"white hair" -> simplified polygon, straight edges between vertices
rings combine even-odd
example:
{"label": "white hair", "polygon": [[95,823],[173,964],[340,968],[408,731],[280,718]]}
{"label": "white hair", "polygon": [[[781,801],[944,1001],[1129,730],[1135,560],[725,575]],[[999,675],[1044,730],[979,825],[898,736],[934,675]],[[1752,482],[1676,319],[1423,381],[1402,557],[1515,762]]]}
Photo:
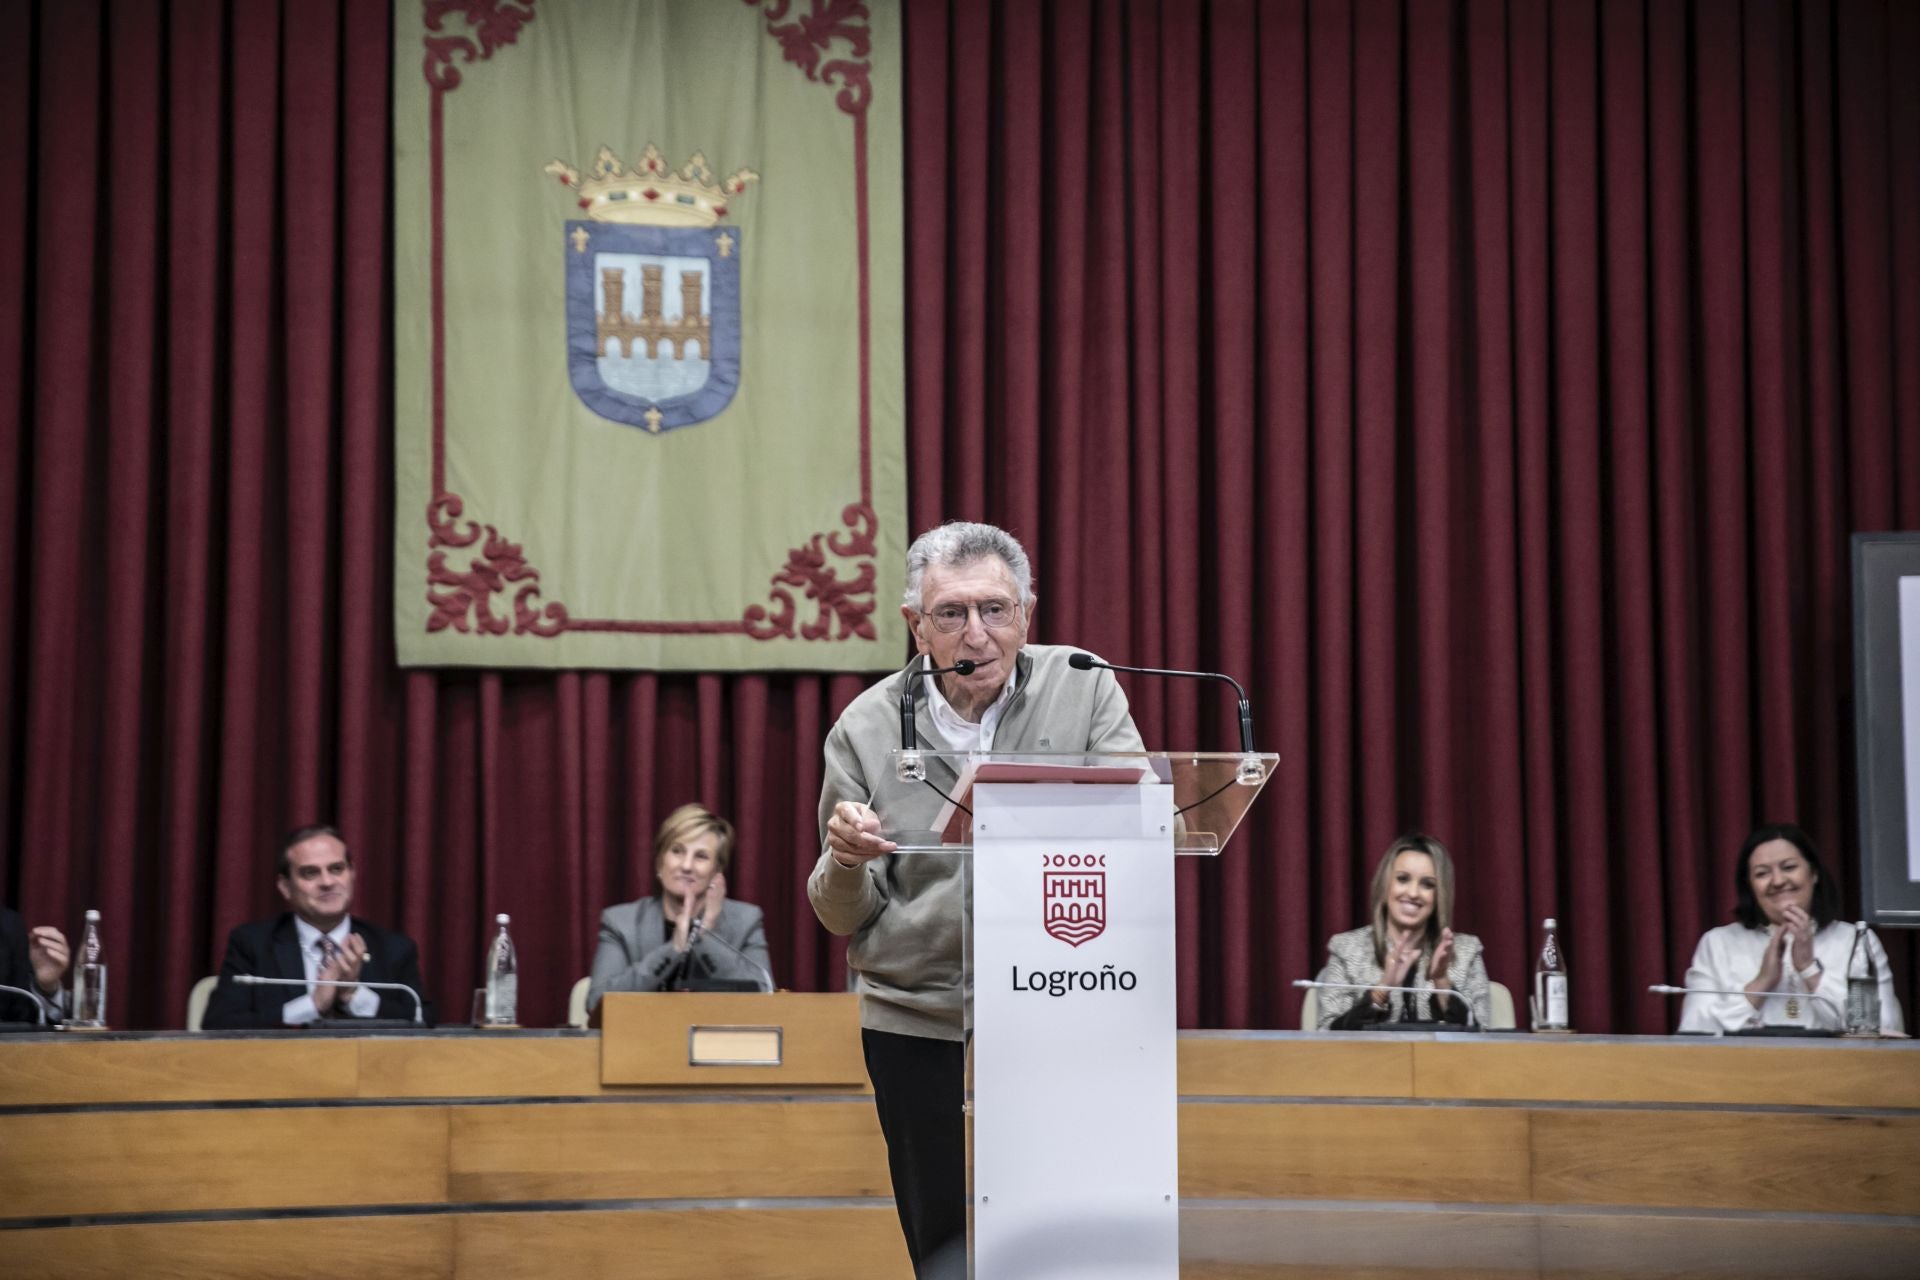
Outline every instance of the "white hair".
{"label": "white hair", "polygon": [[1024,607],[1033,602],[1031,566],[1026,553],[1016,538],[998,527],[982,523],[953,521],[929,530],[918,537],[907,551],[904,605],[917,612],[921,609],[924,574],[929,567],[956,567],[973,563],[988,557],[997,557],[1005,563],[1013,575],[1019,594],[1018,603]]}

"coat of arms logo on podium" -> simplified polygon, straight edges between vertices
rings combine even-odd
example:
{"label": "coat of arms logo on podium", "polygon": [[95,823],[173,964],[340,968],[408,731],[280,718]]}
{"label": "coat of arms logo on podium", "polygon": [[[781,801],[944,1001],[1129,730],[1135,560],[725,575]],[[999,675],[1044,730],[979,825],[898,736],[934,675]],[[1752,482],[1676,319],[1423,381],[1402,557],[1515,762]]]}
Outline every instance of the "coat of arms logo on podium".
{"label": "coat of arms logo on podium", "polygon": [[630,172],[611,150],[602,146],[587,176],[556,159],[543,169],[575,192],[586,218],[565,223],[567,350],[571,383],[580,400],[599,416],[657,433],[709,420],[728,406],[740,382],[742,231],[722,224],[729,206],[759,175],[746,168],[719,180],[699,152],[675,172],[651,143]]}
{"label": "coat of arms logo on podium", "polygon": [[1076,948],[1100,935],[1106,926],[1106,897],[1105,872],[1098,869],[1098,855],[1050,855],[1046,860],[1049,869],[1043,870],[1043,924],[1047,934]]}

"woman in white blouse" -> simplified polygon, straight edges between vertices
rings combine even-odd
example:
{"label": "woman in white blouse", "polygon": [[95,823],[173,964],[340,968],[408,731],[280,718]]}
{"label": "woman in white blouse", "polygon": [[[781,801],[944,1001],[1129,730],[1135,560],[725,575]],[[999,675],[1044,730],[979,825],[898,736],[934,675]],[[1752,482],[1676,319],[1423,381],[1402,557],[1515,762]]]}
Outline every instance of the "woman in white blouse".
{"label": "woman in white blouse", "polygon": [[[1842,906],[1837,883],[1828,876],[1809,837],[1793,824],[1773,824],[1758,828],[1746,839],[1735,867],[1736,922],[1709,930],[1700,940],[1685,982],[1692,993],[1684,1001],[1679,1029],[1683,1033],[1721,1033],[1763,1026],[1791,1026],[1843,1030],[1848,970],[1855,934],[1853,926],[1837,918]],[[1880,977],[1881,1031],[1900,1033],[1904,1026],[1886,953],[1871,931],[1865,935]],[[1730,995],[1707,994],[1714,990],[1746,993]]]}

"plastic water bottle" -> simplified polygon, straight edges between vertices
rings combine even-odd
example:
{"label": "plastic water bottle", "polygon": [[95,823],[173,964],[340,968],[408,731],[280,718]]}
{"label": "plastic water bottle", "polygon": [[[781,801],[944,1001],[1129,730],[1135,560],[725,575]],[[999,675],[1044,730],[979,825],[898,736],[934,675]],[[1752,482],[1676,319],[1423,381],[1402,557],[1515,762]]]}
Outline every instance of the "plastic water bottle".
{"label": "plastic water bottle", "polygon": [[1557,925],[1554,917],[1544,920],[1544,943],[1535,967],[1533,1002],[1534,1030],[1564,1031],[1570,1028],[1568,972],[1563,951],[1557,939]]}
{"label": "plastic water bottle", "polygon": [[485,1024],[489,1026],[517,1026],[517,959],[515,949],[508,932],[509,916],[502,912],[496,916],[498,931],[489,949],[486,968]]}
{"label": "plastic water bottle", "polygon": [[108,972],[99,928],[100,914],[96,908],[85,911],[83,931],[79,949],[79,963],[75,966],[72,993],[72,1011],[67,1025],[79,1028],[101,1029],[106,1027]]}
{"label": "plastic water bottle", "polygon": [[1878,1036],[1881,1032],[1880,979],[1866,921],[1857,922],[1847,970],[1846,1030],[1847,1035]]}

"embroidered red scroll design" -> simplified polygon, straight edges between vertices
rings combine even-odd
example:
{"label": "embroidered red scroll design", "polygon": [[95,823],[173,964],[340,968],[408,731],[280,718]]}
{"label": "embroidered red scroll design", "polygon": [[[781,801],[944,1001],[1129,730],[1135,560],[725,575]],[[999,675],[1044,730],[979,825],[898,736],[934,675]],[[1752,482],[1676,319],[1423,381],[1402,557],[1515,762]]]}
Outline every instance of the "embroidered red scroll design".
{"label": "embroidered red scroll design", "polygon": [[425,50],[423,69],[427,82],[439,92],[449,92],[461,84],[462,72],[452,63],[457,54],[467,64],[489,58],[502,45],[514,43],[520,28],[533,19],[534,0],[423,0],[424,26],[430,32],[441,32],[444,20],[455,12],[464,17],[471,35],[428,35],[423,38]]}
{"label": "embroidered red scroll design", "polygon": [[[747,633],[755,639],[794,638],[799,605],[790,586],[817,604],[814,619],[799,626],[797,636],[804,640],[877,638],[872,618],[877,574],[871,557],[875,554],[877,517],[870,504],[856,503],[843,508],[842,517],[850,532],[813,535],[803,546],[790,549],[787,563],[771,580],[772,611],[762,605],[748,608],[743,617]],[[857,577],[844,581],[828,561],[830,555],[856,561]]]}
{"label": "embroidered red scroll design", "polygon": [[[459,528],[463,505],[457,494],[442,494],[429,504],[430,547],[468,547],[484,538],[479,554],[463,573],[449,566],[447,550],[432,550],[428,562],[428,600],[433,609],[425,627],[430,633],[452,628],[463,633],[533,635],[550,638],[567,629],[568,613],[564,605],[554,602],[540,606],[540,573],[527,562],[521,546],[503,537],[495,527],[467,521],[464,529]],[[495,614],[493,597],[514,587],[511,599],[512,619]]]}
{"label": "embroidered red scroll design", "polygon": [[[870,72],[871,35],[865,24],[871,15],[862,0],[810,0],[810,12],[790,22],[784,21],[792,7],[792,0],[767,0],[766,29],[782,46],[785,60],[799,67],[809,80],[831,86],[837,82],[842,86],[835,100],[843,111],[857,116],[864,113],[872,95]],[[848,58],[829,58],[829,47],[836,38],[848,44]],[[743,0],[751,7],[763,0]]]}

